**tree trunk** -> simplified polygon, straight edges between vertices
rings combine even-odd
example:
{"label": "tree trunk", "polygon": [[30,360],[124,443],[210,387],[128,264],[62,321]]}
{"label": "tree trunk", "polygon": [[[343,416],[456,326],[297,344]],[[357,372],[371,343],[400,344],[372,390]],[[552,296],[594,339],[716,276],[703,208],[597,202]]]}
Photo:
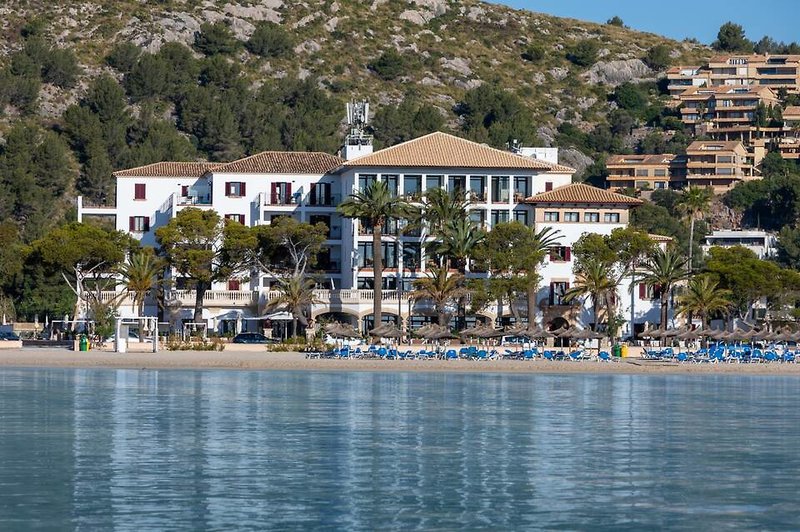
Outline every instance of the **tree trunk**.
{"label": "tree trunk", "polygon": [[537,287],[534,285],[529,285],[527,288],[527,303],[528,325],[532,328],[535,322],[536,312],[536,303]]}
{"label": "tree trunk", "polygon": [[441,312],[441,311],[437,313],[437,324],[443,327],[448,325],[447,320],[447,316],[446,312]]}
{"label": "tree trunk", "polygon": [[597,297],[592,297],[592,309],[593,313],[594,323],[592,330],[596,332],[598,324],[599,316],[598,317],[599,311],[599,301]]}
{"label": "tree trunk", "polygon": [[693,243],[695,220],[694,215],[692,215],[690,225],[690,233],[688,255],[688,272],[691,273],[692,271]]}
{"label": "tree trunk", "polygon": [[661,296],[661,307],[660,311],[661,315],[661,319],[660,328],[666,330],[667,325],[668,307],[668,291],[663,289]]}
{"label": "tree trunk", "polygon": [[292,336],[293,338],[297,336],[297,318],[293,317],[292,322]]}
{"label": "tree trunk", "polygon": [[382,322],[382,275],[383,271],[382,256],[381,228],[382,221],[376,221],[373,225],[373,278],[374,290],[373,313],[373,328],[379,327]]}
{"label": "tree trunk", "polygon": [[207,283],[198,281],[196,285],[196,294],[193,319],[194,323],[200,323],[203,321],[202,314],[204,299],[205,294],[208,288]]}

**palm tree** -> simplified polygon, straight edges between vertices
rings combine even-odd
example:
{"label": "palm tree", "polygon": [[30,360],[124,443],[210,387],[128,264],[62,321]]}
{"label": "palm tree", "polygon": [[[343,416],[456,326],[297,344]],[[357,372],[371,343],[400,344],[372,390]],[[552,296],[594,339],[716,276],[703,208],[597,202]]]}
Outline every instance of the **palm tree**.
{"label": "palm tree", "polygon": [[158,276],[164,268],[163,263],[153,255],[148,253],[140,252],[130,256],[127,263],[123,264],[117,272],[122,276],[122,281],[125,286],[126,291],[131,294],[139,316],[143,316],[143,311],[145,299],[152,289],[154,289],[158,283]]}
{"label": "palm tree", "polygon": [[662,249],[657,247],[649,257],[645,260],[638,278],[642,282],[648,286],[658,288],[660,292],[660,329],[666,329],[667,324],[669,297],[675,285],[689,276],[686,267],[687,260],[681,255],[679,251],[673,248]]}
{"label": "palm tree", "polygon": [[444,265],[449,267],[451,258],[455,266],[461,273],[465,273],[466,267],[474,249],[485,239],[486,233],[467,217],[452,219],[445,227],[440,241],[434,242],[431,247],[434,252],[444,257]]}
{"label": "palm tree", "polygon": [[695,220],[703,218],[705,213],[709,208],[712,196],[711,188],[705,188],[689,185],[682,193],[680,198],[677,203],[677,210],[690,219],[690,228],[688,258],[688,271],[691,272],[693,266],[692,261]]}
{"label": "palm tree", "polygon": [[451,193],[442,188],[435,188],[426,191],[423,206],[417,213],[417,217],[412,221],[412,225],[421,227],[425,226],[429,235],[441,238],[447,231],[448,225],[454,221],[468,219],[468,213],[471,203],[466,197],[463,192],[457,191]]}
{"label": "palm tree", "polygon": [[565,293],[565,301],[570,301],[580,297],[589,297],[591,301],[594,320],[593,330],[596,331],[599,323],[599,312],[601,304],[605,301],[607,306],[607,318],[611,315],[610,302],[617,289],[618,283],[609,267],[599,261],[591,261],[581,265],[576,273],[574,286]]}
{"label": "palm tree", "polygon": [[375,181],[364,190],[352,194],[344,202],[339,205],[338,210],[343,216],[350,218],[357,218],[371,226],[373,239],[373,255],[372,260],[374,287],[374,294],[373,313],[375,326],[379,326],[382,321],[382,280],[383,266],[381,232],[383,226],[388,220],[409,217],[414,213],[414,208],[407,201],[398,197],[390,191],[386,182]]}
{"label": "palm tree", "polygon": [[461,274],[448,275],[448,271],[446,266],[431,269],[428,277],[419,279],[414,282],[415,290],[411,295],[411,299],[429,299],[433,302],[437,315],[438,324],[444,326],[448,323],[447,315],[449,314],[446,307],[465,295],[470,291],[464,285],[465,276]]}
{"label": "palm tree", "polygon": [[526,285],[526,295],[528,324],[533,325],[536,312],[536,294],[540,280],[539,269],[550,249],[558,245],[562,236],[560,230],[549,227],[545,227],[534,233],[533,227],[530,230],[531,236],[530,241],[525,248],[525,252],[529,254],[528,267],[526,274],[528,281]]}
{"label": "palm tree", "polygon": [[293,317],[292,322],[292,337],[296,336],[298,321],[305,326],[308,322],[305,312],[308,309],[315,303],[321,302],[314,296],[314,289],[316,282],[312,279],[298,275],[285,278],[278,278],[278,285],[279,295],[273,299],[269,300],[266,306],[267,310],[282,309],[291,313]]}
{"label": "palm tree", "polygon": [[700,316],[703,329],[708,328],[708,319],[710,315],[719,312],[727,314],[732,305],[730,298],[732,294],[730,290],[719,288],[718,283],[706,274],[690,279],[685,291],[676,298],[679,314],[696,314]]}

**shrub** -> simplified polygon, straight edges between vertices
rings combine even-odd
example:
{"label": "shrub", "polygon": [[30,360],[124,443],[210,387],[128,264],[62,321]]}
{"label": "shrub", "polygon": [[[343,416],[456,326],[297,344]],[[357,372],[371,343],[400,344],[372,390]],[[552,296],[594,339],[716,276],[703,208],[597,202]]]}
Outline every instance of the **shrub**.
{"label": "shrub", "polygon": [[68,88],[73,87],[82,71],[74,54],[69,50],[56,48],[51,50],[42,68],[42,80],[62,88]]}
{"label": "shrub", "polygon": [[521,55],[522,59],[531,62],[535,63],[541,61],[545,56],[545,52],[544,48],[538,45],[533,44],[527,47],[525,51]]}
{"label": "shrub", "polygon": [[607,20],[606,24],[609,25],[620,27],[625,27],[623,20],[618,16],[617,17],[616,15],[611,18]]}
{"label": "shrub", "polygon": [[293,39],[280,25],[270,22],[263,22],[258,25],[250,38],[245,45],[248,51],[262,57],[282,57],[290,54],[293,46]]}
{"label": "shrub", "polygon": [[663,70],[670,65],[671,61],[669,48],[666,45],[660,44],[650,48],[647,52],[644,61],[651,69],[658,71]]}
{"label": "shrub", "polygon": [[374,72],[379,77],[384,80],[393,80],[400,76],[406,69],[407,65],[404,57],[399,53],[394,50],[388,50],[374,61],[368,65],[368,68]]}
{"label": "shrub", "polygon": [[568,48],[567,59],[578,66],[588,67],[595,63],[599,50],[599,45],[597,41],[589,39],[585,39],[578,42]]}
{"label": "shrub", "polygon": [[108,65],[123,73],[129,73],[138,60],[142,52],[140,48],[133,44],[128,42],[123,42],[115,45],[105,60]]}
{"label": "shrub", "polygon": [[241,43],[234,36],[228,24],[220,21],[215,23],[204,23],[200,26],[200,30],[195,33],[195,38],[194,47],[200,52],[206,55],[223,54],[227,54],[235,52]]}

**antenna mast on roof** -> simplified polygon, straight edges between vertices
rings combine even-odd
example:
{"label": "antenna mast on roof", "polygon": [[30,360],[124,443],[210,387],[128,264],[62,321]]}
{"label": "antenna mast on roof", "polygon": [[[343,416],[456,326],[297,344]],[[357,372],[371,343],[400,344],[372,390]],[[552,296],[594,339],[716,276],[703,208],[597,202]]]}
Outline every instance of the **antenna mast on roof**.
{"label": "antenna mast on roof", "polygon": [[342,157],[348,160],[371,153],[373,148],[372,145],[373,137],[366,132],[369,119],[369,104],[367,100],[353,101],[346,104],[347,121],[349,129],[342,152]]}

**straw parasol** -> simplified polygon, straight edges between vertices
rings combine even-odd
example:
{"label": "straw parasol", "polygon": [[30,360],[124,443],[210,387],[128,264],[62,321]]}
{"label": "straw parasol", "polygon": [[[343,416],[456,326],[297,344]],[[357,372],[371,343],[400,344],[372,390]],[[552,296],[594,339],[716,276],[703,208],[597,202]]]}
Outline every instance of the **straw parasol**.
{"label": "straw parasol", "polygon": [[599,339],[603,337],[603,335],[594,331],[590,329],[585,329],[581,330],[575,330],[571,336],[573,339],[588,340]]}
{"label": "straw parasol", "polygon": [[369,334],[372,336],[384,338],[402,338],[404,334],[395,324],[391,323],[385,323],[380,326],[375,328],[371,330]]}
{"label": "straw parasol", "polygon": [[749,340],[753,338],[756,334],[754,330],[744,330],[738,327],[728,335],[728,338],[732,340],[737,341]]}
{"label": "straw parasol", "polygon": [[350,326],[337,322],[327,324],[324,328],[325,332],[330,335],[334,337],[345,338],[360,338],[361,334]]}
{"label": "straw parasol", "polygon": [[525,329],[520,335],[525,336],[532,339],[537,339],[550,338],[555,337],[555,334],[540,327],[534,326],[535,327]]}
{"label": "straw parasol", "polygon": [[481,338],[496,338],[504,336],[507,334],[505,331],[488,327],[486,327],[481,331],[477,334]]}
{"label": "straw parasol", "polygon": [[449,328],[436,325],[430,325],[419,329],[415,334],[429,340],[453,339],[458,337],[450,332]]}
{"label": "straw parasol", "polygon": [[765,328],[753,334],[752,339],[755,340],[768,340],[772,338],[773,334],[772,332]]}
{"label": "straw parasol", "polygon": [[793,341],[793,334],[789,332],[790,331],[784,329],[784,330],[779,333],[775,335],[774,339],[779,342],[786,342]]}
{"label": "straw parasol", "polygon": [[463,330],[459,332],[459,336],[464,337],[478,337],[480,332],[485,328],[481,325],[476,325],[478,326],[471,327]]}
{"label": "straw parasol", "polygon": [[645,338],[656,339],[660,339],[663,334],[664,330],[659,328],[657,329],[652,329],[644,332],[641,336]]}
{"label": "straw parasol", "polygon": [[683,340],[689,340],[691,341],[696,340],[702,336],[702,332],[695,330],[686,330],[675,336],[676,339]]}

